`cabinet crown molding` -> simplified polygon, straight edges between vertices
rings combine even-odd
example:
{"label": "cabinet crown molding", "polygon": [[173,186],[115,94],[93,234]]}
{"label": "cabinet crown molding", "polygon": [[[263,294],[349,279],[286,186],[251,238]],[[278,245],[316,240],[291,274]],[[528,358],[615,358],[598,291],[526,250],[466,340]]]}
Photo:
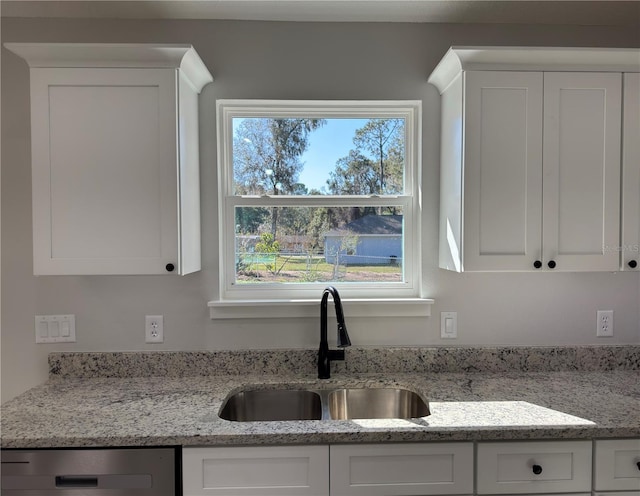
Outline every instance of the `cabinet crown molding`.
{"label": "cabinet crown molding", "polygon": [[181,70],[195,90],[199,93],[205,85],[213,81],[213,78],[193,46],[186,44],[112,44],[90,43],[4,43],[7,49],[24,59],[31,68],[173,68]]}
{"label": "cabinet crown molding", "polygon": [[478,70],[489,71],[552,71],[575,72],[587,71],[608,72],[640,72],[640,49],[636,48],[532,47],[485,47],[451,46],[427,80],[442,93],[462,71]]}

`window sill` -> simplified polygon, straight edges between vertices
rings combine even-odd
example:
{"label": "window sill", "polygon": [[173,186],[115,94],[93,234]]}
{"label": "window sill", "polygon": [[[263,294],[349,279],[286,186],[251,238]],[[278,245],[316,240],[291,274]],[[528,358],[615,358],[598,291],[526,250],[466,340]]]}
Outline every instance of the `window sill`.
{"label": "window sill", "polygon": [[[319,313],[320,299],[304,299],[302,300],[272,300],[210,301],[208,305],[210,312],[210,318],[215,320],[221,319],[288,318],[318,317]],[[415,317],[429,317],[431,313],[431,307],[434,303],[433,299],[416,298],[360,299],[346,299],[341,299],[345,313],[349,317],[398,317],[402,316]]]}

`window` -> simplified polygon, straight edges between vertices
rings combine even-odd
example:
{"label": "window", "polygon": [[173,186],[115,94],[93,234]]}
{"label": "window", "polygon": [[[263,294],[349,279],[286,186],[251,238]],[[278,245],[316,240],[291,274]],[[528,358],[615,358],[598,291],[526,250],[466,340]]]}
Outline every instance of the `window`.
{"label": "window", "polygon": [[218,125],[221,299],[229,301],[318,299],[321,289],[330,284],[337,287],[344,298],[412,298],[420,296],[420,222],[419,192],[421,103],[416,101],[278,101],[220,100],[217,105]]}

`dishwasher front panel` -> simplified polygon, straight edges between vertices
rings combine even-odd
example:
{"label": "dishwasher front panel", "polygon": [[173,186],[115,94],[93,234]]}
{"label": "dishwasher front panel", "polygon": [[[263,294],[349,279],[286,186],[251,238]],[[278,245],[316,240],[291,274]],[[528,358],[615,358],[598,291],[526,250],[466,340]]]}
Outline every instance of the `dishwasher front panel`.
{"label": "dishwasher front panel", "polygon": [[179,451],[174,448],[106,448],[102,449],[74,449],[4,450],[0,451],[1,465],[1,481],[0,486],[3,496],[81,496],[179,496],[181,492],[179,485]]}

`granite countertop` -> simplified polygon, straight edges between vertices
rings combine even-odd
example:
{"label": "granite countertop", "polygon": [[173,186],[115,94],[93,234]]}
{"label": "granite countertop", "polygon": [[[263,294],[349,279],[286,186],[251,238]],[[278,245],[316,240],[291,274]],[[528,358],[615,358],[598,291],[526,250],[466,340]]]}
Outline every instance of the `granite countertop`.
{"label": "granite countertop", "polygon": [[[50,357],[51,379],[2,405],[2,448],[115,446],[303,444],[427,441],[640,437],[640,347],[635,347],[631,356],[627,348],[623,365],[616,351],[614,361],[600,357],[585,370],[568,365],[569,370],[537,370],[563,368],[551,364],[555,358],[535,362],[545,366],[534,367],[530,361],[518,370],[513,365],[514,353],[493,352],[503,361],[466,370],[459,360],[449,367],[460,371],[433,371],[437,361],[425,361],[430,365],[417,367],[413,363],[405,370],[396,363],[387,370],[376,360],[375,371],[355,372],[347,366],[337,367],[330,380],[317,380],[304,364],[302,372],[295,372],[314,352],[282,352],[283,359],[270,371],[273,364],[260,355],[209,356],[207,363],[225,360],[226,368],[216,365],[220,373],[213,375],[194,375],[193,364],[203,373],[202,361],[208,358],[204,353],[175,355],[161,354],[55,354]],[[230,422],[217,416],[226,396],[243,388],[298,388],[325,389],[344,386],[357,387],[399,386],[415,391],[429,401],[431,415],[418,419],[326,420],[271,422]],[[415,358],[416,352],[384,350],[383,355]],[[353,354],[352,368],[364,367]],[[149,363],[162,363],[162,373]],[[365,352],[369,361],[373,352]]]}

